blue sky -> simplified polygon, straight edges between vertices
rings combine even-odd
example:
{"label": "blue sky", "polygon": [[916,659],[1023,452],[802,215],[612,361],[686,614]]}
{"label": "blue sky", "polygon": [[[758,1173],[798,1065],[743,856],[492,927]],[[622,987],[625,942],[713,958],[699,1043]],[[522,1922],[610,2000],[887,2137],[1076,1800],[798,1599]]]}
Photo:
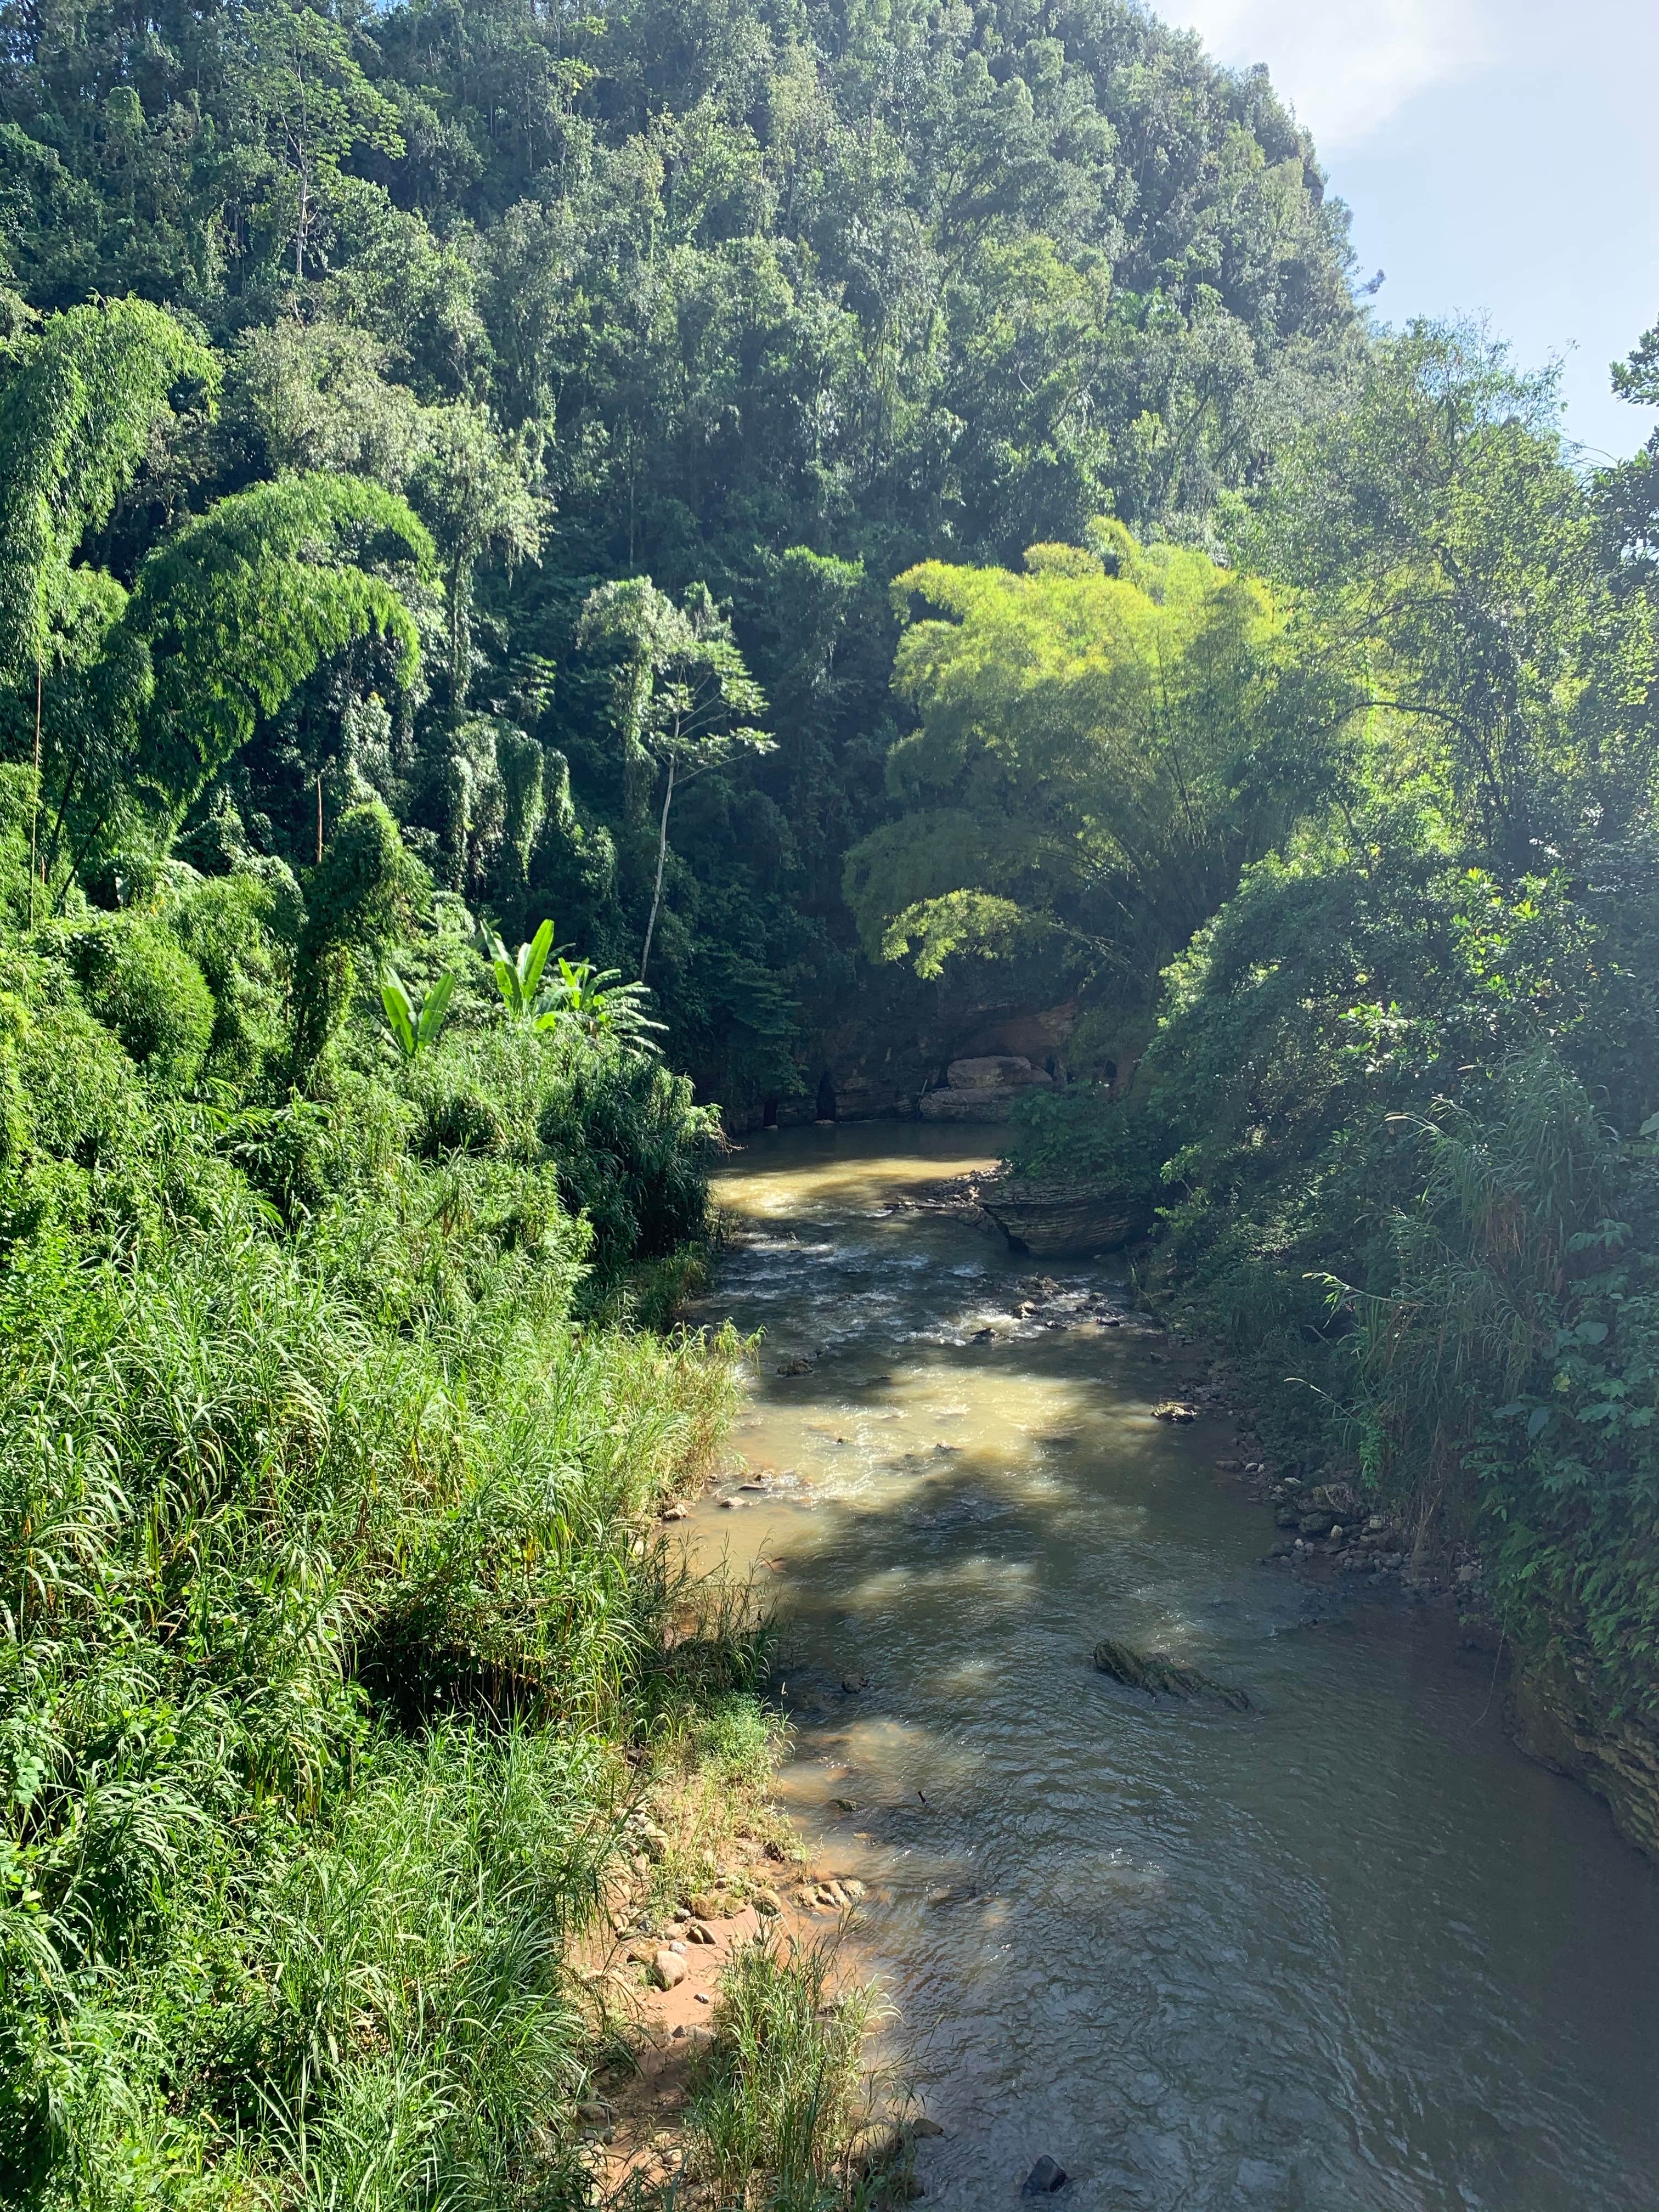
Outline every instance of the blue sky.
{"label": "blue sky", "polygon": [[1607,371],[1659,318],[1659,0],[1155,0],[1155,13],[1200,32],[1216,58],[1236,66],[1266,61],[1277,86],[1313,133],[1333,187],[1351,206],[1359,275],[1387,271],[1376,306],[1382,319],[1399,323],[1418,313],[1483,317],[1524,367],[1565,356],[1565,430],[1594,458],[1633,452],[1656,421],[1611,396]]}

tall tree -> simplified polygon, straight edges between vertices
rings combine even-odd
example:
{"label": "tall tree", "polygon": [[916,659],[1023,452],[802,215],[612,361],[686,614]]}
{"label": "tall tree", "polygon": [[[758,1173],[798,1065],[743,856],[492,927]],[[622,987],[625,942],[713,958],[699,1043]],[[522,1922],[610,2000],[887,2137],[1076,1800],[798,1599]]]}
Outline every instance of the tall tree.
{"label": "tall tree", "polygon": [[549,502],[541,489],[541,437],[532,425],[509,437],[502,436],[486,409],[464,402],[428,411],[423,424],[424,454],[412,473],[413,496],[436,536],[442,559],[447,623],[449,702],[453,714],[464,705],[471,671],[471,615],[475,571],[479,559],[489,547],[499,548],[510,566],[539,553]]}
{"label": "tall tree", "polygon": [[921,719],[889,755],[889,789],[902,811],[848,855],[845,890],[869,947],[936,976],[948,959],[1044,950],[1085,976],[1104,968],[1144,985],[1233,887],[1240,868],[1286,827],[1323,749],[1316,728],[1310,744],[1286,743],[1278,611],[1259,581],[1220,569],[1200,550],[1139,545],[1119,524],[1096,530],[1093,548],[1032,547],[1023,574],[927,563],[899,577],[893,597],[906,621],[895,668],[894,687]]}
{"label": "tall tree", "polygon": [[293,198],[286,213],[293,240],[293,276],[297,285],[306,278],[307,249],[319,215],[330,203],[344,161],[359,147],[397,157],[404,147],[393,105],[368,77],[352,52],[348,32],[329,15],[299,0],[257,0],[240,16],[246,50],[238,82],[248,114],[287,173]]}
{"label": "tall tree", "polygon": [[677,787],[738,758],[773,750],[775,740],[745,719],[766,712],[765,695],[749,672],[727,619],[704,584],[691,585],[679,606],[644,576],[596,588],[586,603],[577,635],[580,645],[608,648],[616,656],[611,685],[616,716],[627,756],[647,761],[665,776],[653,887],[640,963],[640,980],[645,981],[662,894],[670,813]]}
{"label": "tall tree", "polygon": [[1562,453],[1555,377],[1522,377],[1482,334],[1422,324],[1377,347],[1353,398],[1286,441],[1236,543],[1245,556],[1298,589],[1304,632],[1360,701],[1397,718],[1400,750],[1440,784],[1479,851],[1510,878],[1539,867],[1545,848],[1572,840],[1592,819],[1608,835],[1647,804],[1659,749],[1655,718],[1653,613],[1644,594],[1625,592],[1607,560],[1590,492]]}
{"label": "tall tree", "polygon": [[284,478],[232,496],[184,526],[153,551],[82,679],[90,702],[81,747],[66,754],[58,781],[51,852],[66,842],[71,874],[80,874],[115,830],[136,839],[169,835],[210,780],[323,661],[355,639],[377,634],[395,645],[404,680],[412,680],[420,665],[416,626],[395,585],[369,562],[430,573],[434,550],[422,525],[399,497],[354,478],[320,474]]}

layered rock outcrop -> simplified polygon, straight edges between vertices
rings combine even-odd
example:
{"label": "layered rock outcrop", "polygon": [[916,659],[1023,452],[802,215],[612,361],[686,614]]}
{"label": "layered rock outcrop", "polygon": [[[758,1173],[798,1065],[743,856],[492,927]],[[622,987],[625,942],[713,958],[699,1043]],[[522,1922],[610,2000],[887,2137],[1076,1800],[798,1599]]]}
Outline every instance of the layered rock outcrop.
{"label": "layered rock outcrop", "polygon": [[1519,1742],[1534,1756],[1583,1785],[1607,1802],[1620,1833],[1645,1852],[1659,1859],[1659,1740],[1650,1727],[1632,1717],[1609,1718],[1595,1710],[1595,1702],[1567,1666],[1558,1662],[1518,1669],[1511,1689],[1511,1717]]}
{"label": "layered rock outcrop", "polygon": [[1152,1222],[1148,1203],[1115,1187],[1081,1185],[1008,1177],[984,1186],[980,1194],[983,1213],[1000,1229],[1014,1248],[1039,1258],[1080,1257],[1115,1250],[1145,1235]]}
{"label": "layered rock outcrop", "polygon": [[1028,1089],[1050,1087],[1053,1079],[1024,1055],[1001,1054],[957,1060],[949,1063],[946,1084],[927,1092],[919,1102],[921,1116],[932,1121],[1006,1122],[1015,1103]]}

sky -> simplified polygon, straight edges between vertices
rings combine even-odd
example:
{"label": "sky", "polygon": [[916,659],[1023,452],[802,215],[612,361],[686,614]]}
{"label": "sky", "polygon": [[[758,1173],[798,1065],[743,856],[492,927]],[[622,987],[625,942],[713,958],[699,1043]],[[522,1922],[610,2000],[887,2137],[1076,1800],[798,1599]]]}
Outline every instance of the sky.
{"label": "sky", "polygon": [[1374,304],[1382,320],[1400,324],[1418,314],[1483,318],[1528,368],[1562,358],[1566,431],[1592,460],[1632,453],[1656,428],[1656,418],[1612,396],[1608,370],[1659,318],[1659,0],[1153,0],[1154,13],[1200,33],[1216,59],[1234,67],[1267,62],[1277,88],[1313,135],[1333,190],[1351,207],[1358,278],[1386,272]]}

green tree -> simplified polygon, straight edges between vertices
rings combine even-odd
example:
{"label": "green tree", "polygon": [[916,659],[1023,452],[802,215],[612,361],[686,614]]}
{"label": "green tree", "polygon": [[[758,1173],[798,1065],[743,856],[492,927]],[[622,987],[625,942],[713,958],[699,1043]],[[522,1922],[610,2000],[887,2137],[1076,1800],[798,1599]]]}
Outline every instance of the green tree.
{"label": "green tree", "polygon": [[226,499],[167,539],[145,562],[119,628],[144,676],[136,704],[134,776],[161,813],[176,820],[254,731],[320,663],[355,638],[377,634],[396,643],[405,683],[420,666],[416,626],[393,584],[363,562],[390,562],[418,574],[434,564],[432,541],[416,517],[398,495],[355,478],[318,473],[283,478]]}
{"label": "green tree", "polygon": [[627,761],[645,761],[664,774],[665,789],[659,824],[653,887],[640,963],[640,980],[645,980],[661,898],[670,815],[676,788],[739,758],[775,750],[775,739],[745,719],[766,712],[765,695],[749,672],[727,619],[704,584],[690,586],[680,606],[644,576],[599,586],[586,599],[577,633],[580,645],[607,650],[613,657],[612,700]]}
{"label": "green tree", "polygon": [[72,564],[85,538],[106,525],[118,497],[140,469],[179,384],[191,380],[210,406],[220,375],[215,356],[167,313],[143,301],[125,300],[80,307],[49,319],[39,331],[14,346],[0,396],[0,676],[15,684],[32,674],[34,694],[33,761],[38,783],[42,769],[45,671],[55,650],[84,661],[86,629],[100,629],[119,603],[118,588],[76,572]]}
{"label": "green tree", "polygon": [[428,411],[424,426],[424,453],[412,476],[412,495],[434,531],[441,554],[447,621],[449,702],[452,714],[460,711],[471,677],[472,597],[476,565],[488,548],[498,547],[509,565],[536,557],[541,548],[548,502],[540,488],[541,439],[532,427],[505,438],[485,409],[465,402]]}
{"label": "green tree", "polygon": [[1562,455],[1554,376],[1519,377],[1501,349],[1471,333],[1422,325],[1377,347],[1355,398],[1286,442],[1249,519],[1234,533],[1240,551],[1296,586],[1304,598],[1302,633],[1358,703],[1394,717],[1392,775],[1414,769],[1436,779],[1482,853],[1512,876],[1537,867],[1543,848],[1572,839],[1591,821],[1609,835],[1648,802],[1656,764],[1656,645],[1652,610],[1644,594],[1619,589],[1589,490]]}
{"label": "green tree", "polygon": [[[1614,573],[1650,595],[1659,583],[1659,428],[1656,428],[1640,453],[1599,476],[1595,488],[1596,502],[1608,540],[1608,550]],[[1626,361],[1613,366],[1613,390],[1634,406],[1659,411],[1659,326],[1645,333]]]}
{"label": "green tree", "polygon": [[[349,1006],[356,981],[356,951],[379,957],[392,939],[407,930],[416,911],[430,896],[429,879],[403,844],[395,823],[385,807],[374,801],[352,809],[342,819],[306,884],[306,912],[295,956],[293,1071],[303,1079],[318,1061]],[[441,1022],[449,997],[434,989],[426,1000]]]}
{"label": "green tree", "polygon": [[1091,550],[1042,545],[1028,550],[1024,574],[927,563],[898,578],[893,599],[905,621],[893,682],[921,720],[889,755],[888,788],[900,811],[848,855],[845,890],[869,948],[935,976],[952,957],[997,957],[1047,948],[1085,976],[1105,969],[1141,988],[1236,884],[1239,867],[1282,834],[1329,756],[1331,731],[1288,738],[1281,613],[1261,582],[1221,569],[1200,550],[1139,547],[1120,525],[1100,525]]}
{"label": "green tree", "polygon": [[248,115],[289,176],[292,197],[286,213],[293,240],[295,282],[304,282],[307,247],[319,212],[329,205],[345,159],[359,146],[396,158],[404,151],[394,105],[370,81],[351,52],[347,31],[330,15],[298,0],[255,0],[240,18],[246,47],[237,82]]}

